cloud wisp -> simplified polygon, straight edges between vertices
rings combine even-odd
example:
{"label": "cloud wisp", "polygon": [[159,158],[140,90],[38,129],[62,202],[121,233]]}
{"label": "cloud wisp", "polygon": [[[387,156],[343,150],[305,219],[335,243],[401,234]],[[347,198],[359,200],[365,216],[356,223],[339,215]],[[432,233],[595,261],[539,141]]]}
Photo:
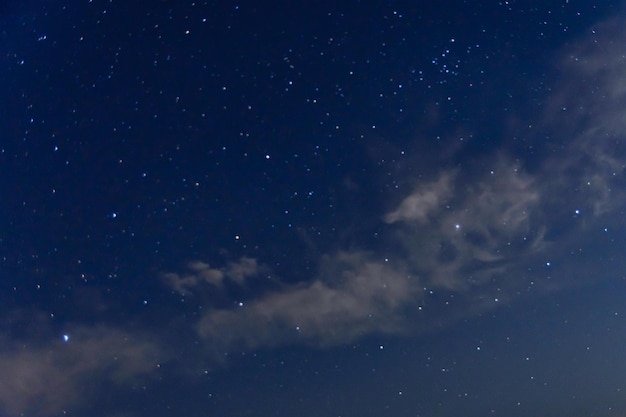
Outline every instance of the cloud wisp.
{"label": "cloud wisp", "polygon": [[372,261],[366,253],[340,253],[334,256],[327,256],[322,260],[324,276],[310,283],[297,285],[272,293],[230,310],[216,310],[206,313],[197,325],[198,333],[210,343],[216,343],[223,349],[239,348],[246,349],[297,343],[303,343],[321,346],[343,343],[371,333],[395,333],[404,329],[401,317],[401,307],[411,300],[415,299],[419,291],[407,272],[392,267],[384,262]]}
{"label": "cloud wisp", "polygon": [[128,386],[155,373],[163,357],[159,346],[152,342],[116,328],[102,326],[90,327],[76,327],[69,335],[67,341],[60,338],[45,341],[24,343],[3,339],[0,353],[0,403],[3,410],[11,415],[28,415],[42,416],[57,415],[68,407],[85,406],[95,397],[95,391],[103,385]]}
{"label": "cloud wisp", "polygon": [[194,261],[187,264],[188,270],[186,273],[180,273],[170,272],[163,274],[162,278],[165,284],[179,294],[183,296],[192,294],[202,289],[211,289],[221,290],[228,283],[240,286],[245,286],[248,279],[258,277],[265,270],[258,263],[256,259],[244,256],[235,262],[230,262],[226,267],[218,268],[213,268],[207,263],[200,261]]}

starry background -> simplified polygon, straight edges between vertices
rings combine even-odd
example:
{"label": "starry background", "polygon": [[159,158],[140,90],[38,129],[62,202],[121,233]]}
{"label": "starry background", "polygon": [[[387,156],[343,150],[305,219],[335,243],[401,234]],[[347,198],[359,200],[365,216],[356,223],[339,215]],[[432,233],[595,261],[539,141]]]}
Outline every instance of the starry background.
{"label": "starry background", "polygon": [[626,30],[623,3],[607,1],[535,1],[249,2],[73,0],[63,2],[6,0],[0,4],[0,414],[4,416],[413,416],[626,416],[626,307],[626,224]]}

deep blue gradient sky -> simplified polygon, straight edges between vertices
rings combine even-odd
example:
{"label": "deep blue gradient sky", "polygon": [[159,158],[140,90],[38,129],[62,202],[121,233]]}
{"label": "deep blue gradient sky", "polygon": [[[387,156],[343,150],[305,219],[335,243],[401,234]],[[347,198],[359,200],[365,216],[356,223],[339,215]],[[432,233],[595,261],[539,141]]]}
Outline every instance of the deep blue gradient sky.
{"label": "deep blue gradient sky", "polygon": [[557,416],[626,416],[626,223],[626,13],[621,2],[599,1],[246,2],[77,0],[63,1],[7,1],[0,5],[0,407],[0,415],[45,417],[242,416],[306,417]]}

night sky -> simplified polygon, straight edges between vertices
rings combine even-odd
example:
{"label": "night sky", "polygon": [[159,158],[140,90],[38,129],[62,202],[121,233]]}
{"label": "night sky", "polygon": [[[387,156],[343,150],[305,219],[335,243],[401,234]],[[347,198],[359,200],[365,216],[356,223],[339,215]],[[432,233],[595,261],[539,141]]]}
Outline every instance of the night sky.
{"label": "night sky", "polygon": [[483,417],[625,417],[626,411],[626,13],[622,1],[544,0],[334,1],[3,0],[0,7],[0,417],[240,417]]}

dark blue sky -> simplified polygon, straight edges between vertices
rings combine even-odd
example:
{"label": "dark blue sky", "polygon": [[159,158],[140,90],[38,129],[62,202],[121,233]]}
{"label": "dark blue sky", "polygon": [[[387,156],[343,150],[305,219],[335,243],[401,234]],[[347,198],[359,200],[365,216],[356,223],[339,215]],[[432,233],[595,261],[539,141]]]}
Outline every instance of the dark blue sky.
{"label": "dark blue sky", "polygon": [[610,1],[246,2],[76,0],[63,2],[6,1],[0,7],[0,370],[0,414],[4,416],[276,416],[330,417],[369,416],[626,416],[625,294],[626,126],[626,36],[623,3]]}

